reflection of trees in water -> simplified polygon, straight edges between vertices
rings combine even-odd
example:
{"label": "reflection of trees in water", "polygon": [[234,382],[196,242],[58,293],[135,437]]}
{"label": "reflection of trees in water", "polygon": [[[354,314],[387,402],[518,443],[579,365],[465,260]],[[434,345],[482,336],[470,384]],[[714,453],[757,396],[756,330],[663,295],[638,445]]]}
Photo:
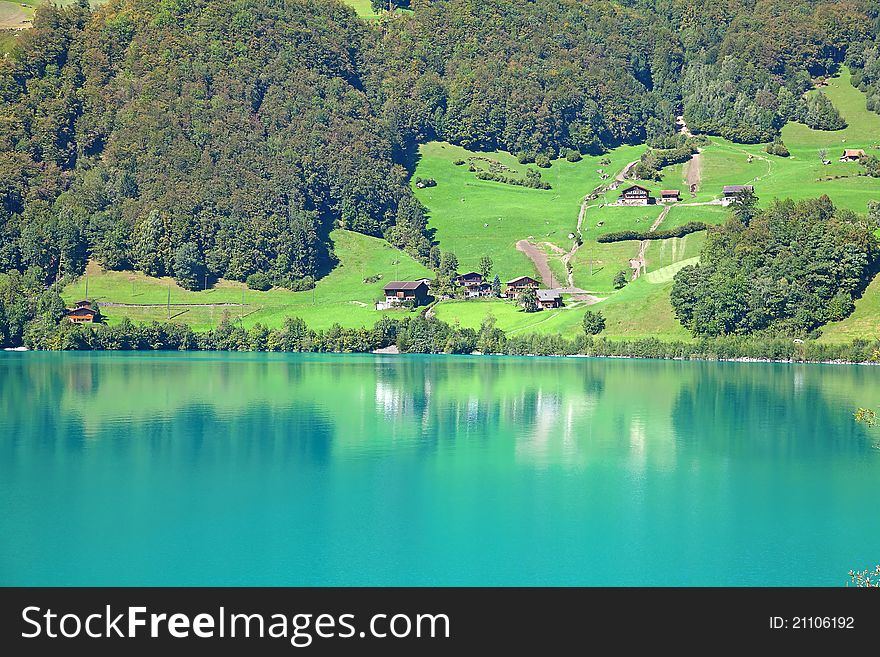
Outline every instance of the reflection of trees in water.
{"label": "reflection of trees in water", "polygon": [[507,441],[521,454],[557,449],[559,443],[570,442],[581,415],[596,406],[605,387],[600,368],[575,369],[571,364],[532,359],[426,357],[417,359],[397,359],[376,363],[376,403],[385,424],[378,432],[393,438],[405,437],[417,443],[418,447],[434,450],[439,444],[459,441]]}
{"label": "reflection of trees in water", "polygon": [[739,365],[700,363],[698,374],[682,384],[672,409],[674,428],[681,443],[732,456],[742,453],[787,458],[792,456],[809,457],[843,454],[861,453],[870,448],[864,429],[851,421],[841,422],[841,415],[851,417],[852,411],[828,401],[820,384],[820,372],[814,371],[808,376],[794,366],[753,364]]}
{"label": "reflection of trees in water", "polygon": [[[331,455],[335,426],[331,417],[313,401],[296,399],[296,387],[307,379],[309,363],[298,362],[173,359],[78,354],[45,356],[30,354],[18,361],[6,361],[0,370],[0,446],[6,459],[15,459],[17,445],[25,441],[28,447],[63,447],[76,452],[95,442],[111,442],[118,452],[142,453],[152,459],[198,461],[233,452],[236,462],[296,462],[325,463]],[[260,400],[269,387],[280,394],[281,401]]]}

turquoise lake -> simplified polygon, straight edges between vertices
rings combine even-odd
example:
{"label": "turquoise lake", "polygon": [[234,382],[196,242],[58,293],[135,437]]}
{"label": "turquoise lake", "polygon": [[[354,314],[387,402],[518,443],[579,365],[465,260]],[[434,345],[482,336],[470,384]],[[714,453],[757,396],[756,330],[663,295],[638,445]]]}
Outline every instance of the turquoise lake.
{"label": "turquoise lake", "polygon": [[860,366],[719,363],[600,359],[176,353],[1,353],[0,358],[0,585],[845,585],[848,571],[880,562],[880,525],[876,517],[880,462],[880,431],[854,423],[856,406],[880,407],[880,368]]}

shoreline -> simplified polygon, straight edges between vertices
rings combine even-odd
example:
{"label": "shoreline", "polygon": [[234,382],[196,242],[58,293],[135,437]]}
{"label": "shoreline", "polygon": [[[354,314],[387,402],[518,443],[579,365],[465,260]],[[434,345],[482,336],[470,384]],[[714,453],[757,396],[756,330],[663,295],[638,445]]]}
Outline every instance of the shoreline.
{"label": "shoreline", "polygon": [[472,352],[468,353],[442,353],[402,352],[394,345],[367,351],[302,351],[191,349],[70,349],[66,350],[32,349],[25,347],[5,347],[2,352],[43,354],[50,353],[151,353],[174,354],[194,353],[237,354],[316,354],[342,356],[350,355],[365,356],[441,356],[507,358],[553,358],[586,359],[641,360],[658,361],[747,363],[772,364],[858,365],[867,366],[879,366],[880,361],[866,360],[827,359],[823,360],[799,359],[779,359],[744,356],[736,357],[682,357],[606,354],[550,354],[528,353],[517,354]]}

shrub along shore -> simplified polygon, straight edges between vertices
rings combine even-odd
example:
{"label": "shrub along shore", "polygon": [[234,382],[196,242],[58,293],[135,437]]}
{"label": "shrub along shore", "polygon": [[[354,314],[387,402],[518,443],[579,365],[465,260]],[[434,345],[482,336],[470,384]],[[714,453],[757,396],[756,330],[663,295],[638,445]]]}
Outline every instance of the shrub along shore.
{"label": "shrub along shore", "polygon": [[259,324],[247,329],[226,318],[214,329],[197,333],[180,322],[136,324],[127,319],[113,326],[98,324],[87,326],[37,319],[28,326],[23,337],[26,348],[40,350],[172,350],[361,353],[396,349],[399,353],[617,357],[693,360],[719,360],[845,363],[876,363],[880,358],[880,340],[857,339],[848,344],[827,344],[774,336],[736,336],[706,337],[691,341],[665,341],[653,338],[615,341],[584,334],[569,338],[559,335],[506,335],[489,316],[478,330],[451,325],[432,317],[410,315],[400,319],[384,317],[371,328],[346,328],[336,325],[324,331],[311,330],[301,318],[290,317],[280,329],[270,329]]}

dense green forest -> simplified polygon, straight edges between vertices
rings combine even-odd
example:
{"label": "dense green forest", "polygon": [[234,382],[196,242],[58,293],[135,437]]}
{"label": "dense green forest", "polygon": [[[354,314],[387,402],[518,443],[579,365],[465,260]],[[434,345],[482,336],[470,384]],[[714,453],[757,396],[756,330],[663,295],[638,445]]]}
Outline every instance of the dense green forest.
{"label": "dense green forest", "polygon": [[663,155],[682,111],[693,130],[745,142],[770,141],[787,119],[824,129],[840,128],[844,122],[822,93],[804,97],[812,78],[833,72],[846,59],[877,110],[879,3],[875,0],[622,0],[412,0],[409,13],[366,23],[337,0],[115,0],[94,11],[84,1],[64,8],[44,6],[0,66],[0,272],[20,271],[24,282],[44,285],[81,273],[89,257],[112,269],[134,269],[156,276],[171,275],[191,290],[222,277],[242,281],[257,273],[261,283],[303,290],[335,265],[328,234],[336,226],[383,237],[428,263],[433,248],[423,209],[406,184],[416,143],[428,140],[522,153],[524,160],[599,152],[621,144],[649,141]]}
{"label": "dense green forest", "polygon": [[784,335],[804,336],[822,324],[844,318],[852,312],[855,298],[859,296],[874,275],[880,244],[875,236],[876,220],[870,222],[849,211],[836,209],[827,197],[802,202],[776,201],[763,213],[742,205],[727,223],[710,231],[699,264],[686,267],[676,274],[671,296],[672,305],[679,320],[696,335],[743,334],[774,330]]}

